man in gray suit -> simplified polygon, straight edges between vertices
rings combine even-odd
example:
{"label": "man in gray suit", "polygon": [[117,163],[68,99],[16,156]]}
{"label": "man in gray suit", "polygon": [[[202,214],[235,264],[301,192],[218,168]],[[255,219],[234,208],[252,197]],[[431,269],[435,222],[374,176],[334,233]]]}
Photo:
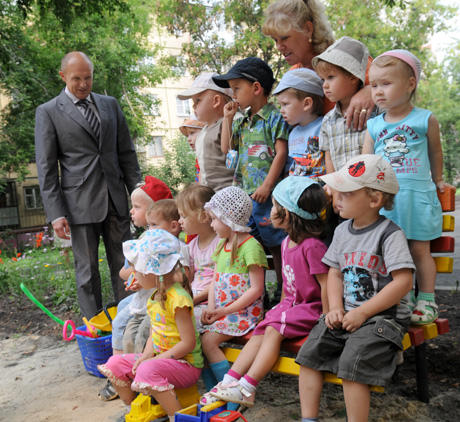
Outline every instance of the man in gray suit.
{"label": "man in gray suit", "polygon": [[85,54],[80,52],[70,52],[62,59],[60,75],[67,87],[59,95],[36,109],[35,141],[37,169],[42,197],[48,220],[52,222],[56,235],[63,239],[69,239],[70,233],[75,263],[77,293],[82,314],[88,318],[93,317],[102,306],[101,283],[98,264],[98,247],[101,234],[105,245],[115,300],[121,299],[127,295],[123,283],[118,274],[124,262],[122,242],[131,238],[130,232],[127,190],[129,194],[142,179],[135,151],[124,116],[115,98],[92,93],[93,64]]}

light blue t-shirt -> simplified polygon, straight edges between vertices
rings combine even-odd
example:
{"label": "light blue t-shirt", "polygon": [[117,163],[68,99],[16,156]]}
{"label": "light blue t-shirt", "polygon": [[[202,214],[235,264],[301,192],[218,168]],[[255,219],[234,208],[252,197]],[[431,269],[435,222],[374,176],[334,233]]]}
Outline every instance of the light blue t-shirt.
{"label": "light blue t-shirt", "polygon": [[304,126],[298,125],[289,134],[288,146],[289,150],[285,171],[292,175],[298,176],[317,177],[318,175],[325,174],[325,167],[324,152],[319,150],[319,136],[323,118],[322,115],[309,124]]}

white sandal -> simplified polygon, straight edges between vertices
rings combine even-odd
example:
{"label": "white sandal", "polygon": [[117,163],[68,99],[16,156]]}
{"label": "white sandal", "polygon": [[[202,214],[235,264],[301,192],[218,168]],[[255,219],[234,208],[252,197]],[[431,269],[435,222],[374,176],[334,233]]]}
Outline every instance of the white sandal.
{"label": "white sandal", "polygon": [[217,386],[210,390],[209,394],[217,399],[239,404],[248,407],[253,407],[254,405],[255,392],[249,392],[236,381],[229,384]]}

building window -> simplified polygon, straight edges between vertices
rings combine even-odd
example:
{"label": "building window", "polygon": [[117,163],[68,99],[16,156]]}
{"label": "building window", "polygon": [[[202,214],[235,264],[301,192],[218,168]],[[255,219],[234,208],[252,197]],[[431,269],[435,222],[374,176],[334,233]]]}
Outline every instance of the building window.
{"label": "building window", "polygon": [[187,117],[191,115],[192,113],[192,103],[191,99],[185,100],[179,100],[176,96],[176,105],[177,115],[182,117],[187,116]]}
{"label": "building window", "polygon": [[151,141],[147,146],[147,155],[150,157],[157,157],[162,156],[164,155],[163,150],[163,138],[160,136],[153,136]]}
{"label": "building window", "polygon": [[29,187],[24,187],[24,196],[25,208],[29,210],[42,209],[43,209],[43,205],[41,196],[40,191],[38,186],[27,186]]}

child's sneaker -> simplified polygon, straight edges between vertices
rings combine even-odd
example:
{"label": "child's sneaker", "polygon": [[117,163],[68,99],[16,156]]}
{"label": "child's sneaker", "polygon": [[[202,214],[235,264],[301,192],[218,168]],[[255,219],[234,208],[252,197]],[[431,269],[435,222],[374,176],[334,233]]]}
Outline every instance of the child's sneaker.
{"label": "child's sneaker", "polygon": [[214,397],[224,401],[235,403],[248,407],[254,407],[255,392],[250,392],[240,385],[239,382],[236,381],[229,384],[217,386],[210,391],[209,393]]}
{"label": "child's sneaker", "polygon": [[411,323],[415,325],[422,325],[432,323],[438,316],[438,305],[434,302],[422,300],[418,300],[416,305],[412,313],[411,318]]}
{"label": "child's sneaker", "polygon": [[407,302],[407,306],[408,306],[411,313],[413,312],[416,306],[416,299],[412,294],[410,298],[411,299]]}

